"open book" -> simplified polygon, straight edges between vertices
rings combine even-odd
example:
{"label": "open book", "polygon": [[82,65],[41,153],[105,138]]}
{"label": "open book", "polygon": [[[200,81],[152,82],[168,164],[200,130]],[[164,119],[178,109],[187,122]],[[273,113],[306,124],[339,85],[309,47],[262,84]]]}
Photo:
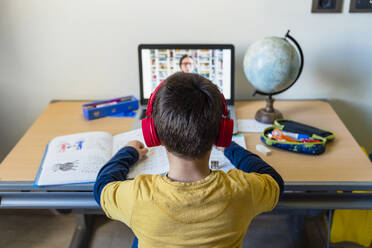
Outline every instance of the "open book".
{"label": "open book", "polygon": [[[141,129],[135,130],[119,134],[113,136],[106,132],[88,132],[56,137],[48,145],[46,150],[34,183],[36,187],[40,186],[85,183],[94,183],[99,170],[128,142],[135,139],[139,140],[145,144]],[[133,178],[137,175],[142,174],[159,174],[166,173],[169,169],[169,165],[165,149],[162,145],[157,147],[149,148],[147,155],[130,168],[128,178]],[[234,167],[220,150],[213,148],[209,162],[211,169],[219,169],[226,172]],[[243,135],[233,136],[233,140],[245,148],[246,147]]]}

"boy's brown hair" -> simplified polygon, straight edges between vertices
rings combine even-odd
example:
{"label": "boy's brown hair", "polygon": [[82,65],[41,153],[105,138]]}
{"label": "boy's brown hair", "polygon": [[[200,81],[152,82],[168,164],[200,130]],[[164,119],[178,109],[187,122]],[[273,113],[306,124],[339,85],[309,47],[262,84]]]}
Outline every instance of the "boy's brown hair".
{"label": "boy's brown hair", "polygon": [[155,98],[152,115],[157,133],[160,140],[167,150],[177,156],[187,159],[193,160],[202,158],[211,148],[216,141],[218,137],[222,113],[222,99],[221,94],[217,87],[209,80],[197,74],[179,72],[168,77],[158,91]]}

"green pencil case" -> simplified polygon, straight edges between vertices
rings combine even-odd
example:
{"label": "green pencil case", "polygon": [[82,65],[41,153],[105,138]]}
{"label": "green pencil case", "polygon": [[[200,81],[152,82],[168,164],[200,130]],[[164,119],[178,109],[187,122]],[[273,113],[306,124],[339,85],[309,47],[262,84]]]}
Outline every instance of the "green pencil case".
{"label": "green pencil case", "polygon": [[[327,142],[332,140],[336,137],[332,132],[324,130],[294,121],[283,119],[275,120],[274,125],[265,129],[261,135],[261,140],[267,145],[275,147],[281,149],[298,153],[317,155],[321,154],[325,151],[325,147]],[[285,141],[272,138],[274,129],[279,129],[284,135],[289,133],[297,137],[307,137],[307,139],[303,139],[300,141]]]}

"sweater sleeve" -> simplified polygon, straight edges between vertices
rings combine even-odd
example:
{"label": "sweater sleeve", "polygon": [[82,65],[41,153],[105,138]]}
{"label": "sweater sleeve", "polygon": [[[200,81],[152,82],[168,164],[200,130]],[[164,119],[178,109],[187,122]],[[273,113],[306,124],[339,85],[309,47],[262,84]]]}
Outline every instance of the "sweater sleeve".
{"label": "sweater sleeve", "polygon": [[254,172],[261,174],[267,174],[271,176],[277,183],[279,187],[280,191],[279,198],[282,194],[284,189],[284,183],[282,177],[276,172],[277,171],[264,161],[257,155],[250,152],[232,141],[230,147],[225,149],[224,154],[231,162],[236,168],[248,173]]}
{"label": "sweater sleeve", "polygon": [[133,147],[127,146],[118,151],[106,164],[102,167],[97,176],[96,182],[95,182],[93,191],[96,202],[100,205],[100,199],[101,193],[104,187],[108,184],[115,181],[123,181],[127,179],[127,175],[129,171],[130,166],[136,163],[139,157],[137,150]]}

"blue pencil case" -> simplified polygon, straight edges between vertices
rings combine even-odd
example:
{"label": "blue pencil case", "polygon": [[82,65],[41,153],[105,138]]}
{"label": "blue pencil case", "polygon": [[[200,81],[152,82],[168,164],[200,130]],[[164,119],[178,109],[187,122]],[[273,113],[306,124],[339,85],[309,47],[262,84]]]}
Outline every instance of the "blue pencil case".
{"label": "blue pencil case", "polygon": [[[86,104],[82,105],[84,117],[89,120],[115,115],[119,116],[120,114],[132,112],[138,109],[139,105],[139,102],[137,98],[131,95],[107,100],[93,102]],[[126,116],[131,116],[130,114],[126,114]]]}
{"label": "blue pencil case", "polygon": [[281,149],[293,152],[306,154],[317,155],[324,153],[326,145],[326,143],[334,139],[336,137],[332,132],[324,130],[294,121],[283,119],[275,120],[274,125],[265,129],[261,135],[261,141],[267,145],[275,147]]}

